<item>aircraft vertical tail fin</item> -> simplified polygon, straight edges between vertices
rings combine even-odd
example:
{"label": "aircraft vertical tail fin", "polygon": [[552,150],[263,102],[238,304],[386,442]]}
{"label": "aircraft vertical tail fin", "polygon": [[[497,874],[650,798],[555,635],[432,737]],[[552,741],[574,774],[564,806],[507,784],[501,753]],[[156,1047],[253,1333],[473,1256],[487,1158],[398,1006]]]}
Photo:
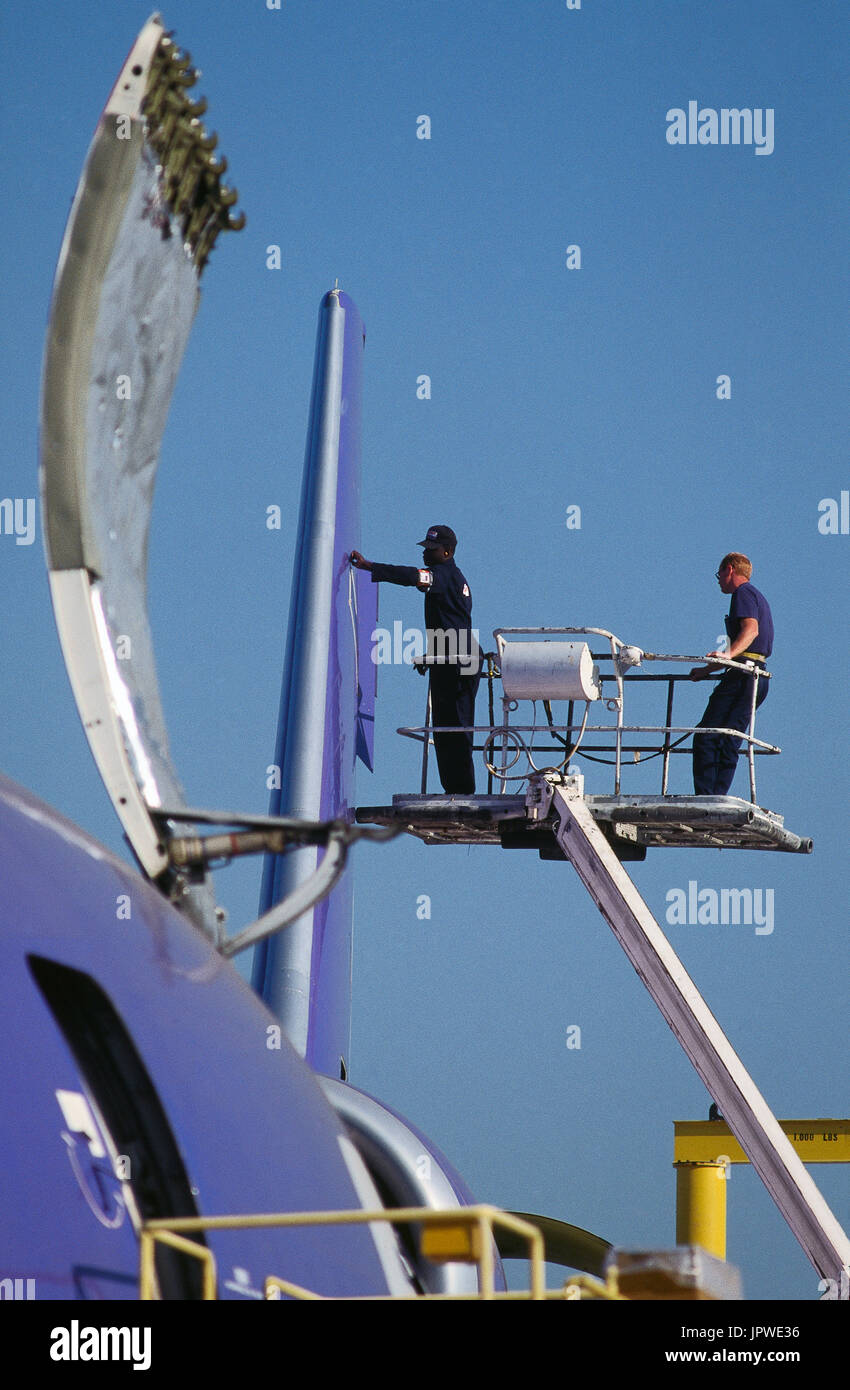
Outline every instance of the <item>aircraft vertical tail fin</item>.
{"label": "aircraft vertical tail fin", "polygon": [[[360,542],[361,383],[364,330],[356,305],[346,294],[334,289],[323,298],[320,311],[275,761],[280,784],[272,793],[270,813],[312,820],[353,819],[355,761],[358,757],[372,769],[376,670],[369,641],[377,620],[377,588],[365,573],[352,570],[348,555]],[[278,936],[257,947],[253,985],[280,1019],[294,1045],[316,1069],[332,1076],[345,1075],[350,1025],[351,885],[346,875],[332,892]],[[265,858],[260,906],[262,914],[313,874],[321,849],[308,847]]]}

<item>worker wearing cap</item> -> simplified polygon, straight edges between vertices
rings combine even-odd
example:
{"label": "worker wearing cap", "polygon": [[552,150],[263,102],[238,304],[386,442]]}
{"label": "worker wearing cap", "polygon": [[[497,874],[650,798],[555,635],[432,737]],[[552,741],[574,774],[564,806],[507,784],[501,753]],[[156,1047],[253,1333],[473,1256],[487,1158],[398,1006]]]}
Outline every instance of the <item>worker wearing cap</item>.
{"label": "worker wearing cap", "polygon": [[[725,621],[729,644],[727,650],[708,652],[707,661],[719,656],[762,663],[771,655],[774,634],[771,610],[765,597],[750,581],[753,566],[745,555],[732,551],[723,558],[715,575],[722,593],[731,595],[729,614]],[[753,676],[726,667],[714,665],[692,669],[689,676],[694,680],[707,679],[724,672],[708,703],[698,727],[725,727],[748,731],[751,716]],[[695,734],[693,741],[693,768],[694,788],[696,795],[727,795],[734,776],[741,740],[726,734]],[[761,705],[768,694],[768,679],[758,679],[756,706]]]}
{"label": "worker wearing cap", "polygon": [[[351,563],[357,568],[370,571],[373,582],[386,582],[417,588],[425,594],[425,623],[428,635],[428,651],[439,658],[430,668],[431,717],[433,728],[457,726],[470,730],[474,724],[474,708],[481,670],[481,655],[471,625],[471,595],[467,581],[453,559],[458,540],[453,530],[444,524],[429,527],[425,538],[417,544],[423,546],[423,567],[399,566],[367,561],[357,550],[351,552]],[[446,793],[471,794],[475,791],[472,732],[435,733],[434,738],[440,781]]]}

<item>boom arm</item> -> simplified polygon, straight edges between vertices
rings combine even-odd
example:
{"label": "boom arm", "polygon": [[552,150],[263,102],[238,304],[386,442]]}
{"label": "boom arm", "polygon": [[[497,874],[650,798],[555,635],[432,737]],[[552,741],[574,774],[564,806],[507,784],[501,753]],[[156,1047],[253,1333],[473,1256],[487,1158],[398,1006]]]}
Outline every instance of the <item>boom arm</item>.
{"label": "boom arm", "polygon": [[840,1279],[841,1272],[850,1270],[850,1242],[717,1022],[660,927],[601,832],[575,784],[551,784],[544,777],[533,779],[528,796],[544,816],[551,805],[559,819],[556,838],[684,1049],[810,1261],[821,1276],[836,1278],[844,1289],[848,1278]]}

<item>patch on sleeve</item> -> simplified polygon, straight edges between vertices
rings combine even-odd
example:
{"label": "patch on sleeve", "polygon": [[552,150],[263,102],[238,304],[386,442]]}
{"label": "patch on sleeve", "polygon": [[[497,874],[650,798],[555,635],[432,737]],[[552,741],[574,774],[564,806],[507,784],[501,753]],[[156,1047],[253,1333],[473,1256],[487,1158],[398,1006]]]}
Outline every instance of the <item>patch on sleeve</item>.
{"label": "patch on sleeve", "polygon": [[428,569],[419,569],[419,587],[430,587],[433,582],[433,573]]}
{"label": "patch on sleeve", "polygon": [[469,588],[467,583],[464,583],[462,592],[465,597],[471,597]]}

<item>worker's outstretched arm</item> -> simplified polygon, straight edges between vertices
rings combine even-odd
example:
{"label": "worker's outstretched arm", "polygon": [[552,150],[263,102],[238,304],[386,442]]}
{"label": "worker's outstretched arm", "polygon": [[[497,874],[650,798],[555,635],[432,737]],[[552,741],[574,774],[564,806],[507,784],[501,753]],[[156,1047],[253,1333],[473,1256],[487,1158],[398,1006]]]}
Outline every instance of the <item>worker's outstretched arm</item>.
{"label": "worker's outstretched arm", "polygon": [[429,569],[410,566],[399,566],[367,561],[358,551],[352,550],[350,557],[352,563],[356,568],[365,570],[371,573],[373,582],[388,582],[402,586],[415,587],[424,591],[431,587],[432,574]]}

